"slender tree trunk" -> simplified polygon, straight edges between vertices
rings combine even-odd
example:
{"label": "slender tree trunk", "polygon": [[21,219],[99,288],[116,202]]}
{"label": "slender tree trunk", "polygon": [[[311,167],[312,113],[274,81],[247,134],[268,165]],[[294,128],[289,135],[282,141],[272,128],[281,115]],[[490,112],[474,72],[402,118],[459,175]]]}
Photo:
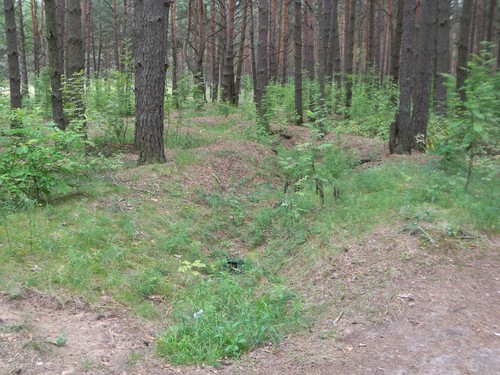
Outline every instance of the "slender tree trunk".
{"label": "slender tree trunk", "polygon": [[487,28],[487,33],[486,40],[492,42],[493,40],[493,32],[495,13],[495,8],[498,0],[490,0],[488,13]]}
{"label": "slender tree trunk", "polygon": [[210,5],[210,10],[211,14],[210,17],[211,35],[212,42],[210,45],[211,81],[211,95],[212,102],[216,102],[218,95],[218,86],[219,66],[217,62],[218,30],[217,32],[216,15],[217,13],[215,0],[211,0]]}
{"label": "slender tree trunk", "polygon": [[314,8],[314,0],[305,0],[304,6],[305,20],[305,57],[306,69],[308,73],[308,78],[312,86],[315,76],[315,69],[314,46]]}
{"label": "slender tree trunk", "polygon": [[283,85],[287,81],[288,73],[287,74],[288,56],[288,22],[289,14],[290,0],[283,0],[283,10],[282,25],[281,44],[280,42],[281,48],[281,77],[280,81]]}
{"label": "slender tree trunk", "polygon": [[[92,25],[92,9],[91,0],[87,0],[86,21],[87,25],[86,30],[87,35],[86,38],[86,78],[90,80],[91,64],[91,51],[95,50],[94,47],[94,33]],[[94,68],[95,70],[95,63]],[[95,55],[94,58],[95,61]]]}
{"label": "slender tree trunk", "polygon": [[266,88],[269,81],[268,66],[268,37],[269,15],[269,0],[259,0],[258,5],[259,9],[258,13],[259,15],[258,20],[259,28],[258,32],[257,75],[257,86],[255,95],[257,111],[260,122],[264,125],[265,131],[269,132],[269,124],[266,116],[266,112],[263,100]]}
{"label": "slender tree trunk", "polygon": [[450,24],[451,8],[449,0],[438,0],[437,28],[436,43],[436,57],[434,83],[434,90],[435,94],[434,103],[434,108],[437,115],[446,116],[447,110],[447,95],[446,78],[442,75],[450,72]]}
{"label": "slender tree trunk", "polygon": [[136,99],[136,120],[135,143],[139,152],[138,165],[166,162],[163,137],[164,129],[163,119],[164,112],[165,68],[164,64],[166,50],[157,46],[164,46],[167,26],[165,22],[165,11],[163,1],[153,0],[135,0],[135,77]]}
{"label": "slender tree trunk", "polygon": [[255,29],[254,20],[253,1],[249,0],[250,10],[251,21],[249,34],[250,40],[251,65],[252,74],[252,78],[254,93],[254,102],[258,104],[257,91],[258,86],[257,73],[257,66],[255,50],[255,40],[254,31]]}
{"label": "slender tree trunk", "polygon": [[55,0],[56,4],[55,10],[57,34],[57,46],[58,60],[61,65],[61,74],[65,74],[65,62],[66,42],[65,37],[66,39],[65,28],[65,0]]}
{"label": "slender tree trunk", "polygon": [[235,79],[234,74],[234,9],[235,5],[234,0],[228,0],[228,5],[226,9],[226,45],[223,64],[222,78],[222,101],[227,102],[231,104],[235,104],[235,90],[234,83]]}
{"label": "slender tree trunk", "polygon": [[395,153],[402,154],[411,154],[413,132],[411,126],[411,111],[412,89],[413,67],[413,54],[415,14],[415,0],[404,0],[404,14],[403,23],[402,50],[399,77],[399,87],[400,91],[399,110],[396,116],[395,122],[391,124],[389,148],[391,154]]}
{"label": "slender tree trunk", "polygon": [[346,0],[345,6],[346,6],[345,13],[346,11],[346,20],[348,20],[346,27],[347,32],[345,44],[345,61],[346,83],[346,100],[345,104],[348,109],[350,108],[352,100],[352,83],[354,48],[355,17],[356,9],[355,10],[356,0]]}
{"label": "slender tree trunk", "polygon": [[341,71],[341,54],[339,33],[338,12],[338,0],[332,0],[331,21],[330,25],[329,50],[331,63],[329,65],[327,75],[331,81],[334,77],[337,87],[340,88],[342,80]]}
{"label": "slender tree trunk", "polygon": [[172,92],[174,103],[175,108],[178,108],[178,94],[177,90],[178,86],[178,57],[177,48],[176,25],[176,2],[174,1],[172,5],[171,12],[172,12],[171,17],[172,21],[171,22],[172,44]]}
{"label": "slender tree trunk", "polygon": [[122,24],[123,22],[122,29],[122,45],[125,38],[126,40],[128,37],[127,33],[128,11],[128,2],[127,0],[123,0],[123,11]]}
{"label": "slender tree trunk", "polygon": [[460,28],[458,44],[457,76],[456,82],[456,86],[459,96],[462,101],[466,101],[466,93],[463,88],[466,80],[467,73],[466,69],[469,55],[469,42],[471,18],[472,0],[463,0],[462,9],[462,13],[460,23]]}
{"label": "slender tree trunk", "polygon": [[302,12],[301,0],[295,0],[294,15],[294,44],[295,48],[294,52],[295,56],[295,68],[294,66],[295,74],[295,103],[296,121],[296,125],[302,125],[303,121],[303,111],[302,88],[302,16],[301,18]]}
{"label": "slender tree trunk", "polygon": [[27,65],[26,44],[25,40],[26,40],[24,28],[24,18],[22,6],[22,0],[18,0],[19,22],[20,49],[20,64],[22,84],[22,93],[23,97],[27,97],[29,94],[28,72]]}
{"label": "slender tree trunk", "polygon": [[398,84],[399,76],[400,64],[401,48],[403,29],[403,24],[404,6],[405,0],[397,0],[396,17],[396,26],[394,34],[392,40],[391,49],[392,53],[391,62],[391,75],[393,79],[394,84]]}
{"label": "slender tree trunk", "polygon": [[271,17],[269,39],[269,79],[274,82],[276,81],[278,73],[278,62],[277,39],[277,0],[271,0]]}
{"label": "slender tree trunk", "polygon": [[[4,7],[5,25],[7,44],[8,70],[10,89],[10,102],[12,110],[20,108],[22,104],[21,83],[19,61],[19,54],[17,49],[16,20],[14,4],[14,0],[4,0]],[[12,119],[11,124],[11,128],[15,128],[21,126],[20,122]]]}
{"label": "slender tree trunk", "polygon": [[41,50],[41,43],[40,36],[38,28],[38,23],[37,19],[38,15],[38,4],[37,0],[31,0],[31,8],[30,6],[31,14],[32,35],[33,41],[33,50],[34,72],[36,77],[38,77],[40,72],[41,66],[40,58]]}
{"label": "slender tree trunk", "polygon": [[61,55],[59,46],[62,44],[59,41],[60,34],[57,27],[56,0],[45,0],[45,11],[46,19],[48,50],[48,57],[51,81],[51,98],[53,119],[59,129],[64,130],[66,129],[66,121],[63,108],[62,88],[61,77],[64,72],[63,68],[64,64],[61,60]]}
{"label": "slender tree trunk", "polygon": [[412,120],[413,139],[414,147],[421,151],[425,151],[427,143],[427,131],[430,108],[430,101],[432,78],[432,74],[434,65],[437,9],[437,2],[434,0],[421,0],[422,12],[422,19],[421,23],[426,34],[421,34],[420,41],[416,47],[420,50],[419,58],[417,64],[417,78],[414,90],[415,92],[415,99],[413,107]]}
{"label": "slender tree trunk", "polygon": [[83,41],[82,34],[82,26],[81,21],[82,19],[81,0],[67,0],[66,12],[67,11],[66,17],[67,21],[66,30],[68,36],[67,71],[67,80],[69,89],[68,100],[72,105],[73,109],[69,116],[69,121],[76,120],[83,121],[85,109],[83,99],[84,83],[83,79],[84,63]]}
{"label": "slender tree trunk", "polygon": [[331,0],[320,0],[318,6],[319,20],[318,60],[319,64],[318,69],[319,96],[320,106],[324,109],[325,101],[325,82],[328,81],[325,77],[327,73],[327,63],[329,55],[328,51],[329,39],[330,5]]}
{"label": "slender tree trunk", "polygon": [[243,6],[243,18],[241,32],[238,59],[236,70],[235,85],[235,105],[238,105],[239,101],[239,97],[241,90],[241,83],[243,64],[245,48],[246,36],[247,17],[248,9],[248,0],[245,0]]}
{"label": "slender tree trunk", "polygon": [[121,70],[120,51],[119,28],[117,17],[117,9],[116,0],[112,0],[111,4],[112,10],[112,25],[114,37],[114,56],[116,69]]}

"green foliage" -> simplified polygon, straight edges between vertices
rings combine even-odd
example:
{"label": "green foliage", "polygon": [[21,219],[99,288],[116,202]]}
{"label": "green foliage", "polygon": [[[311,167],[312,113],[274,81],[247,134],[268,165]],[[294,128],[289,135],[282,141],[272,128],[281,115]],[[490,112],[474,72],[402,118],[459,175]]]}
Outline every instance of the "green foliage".
{"label": "green foliage", "polygon": [[54,195],[67,193],[72,185],[77,181],[79,175],[87,169],[89,165],[85,164],[83,149],[85,142],[80,133],[69,131],[64,132],[54,128],[43,128],[33,129],[28,127],[12,131],[4,131],[2,139],[5,144],[6,149],[0,156],[0,195],[2,200],[22,200],[27,199],[39,201],[45,200]]}
{"label": "green foliage", "polygon": [[175,364],[204,363],[216,364],[219,359],[224,357],[239,358],[241,354],[250,348],[267,342],[280,340],[284,334],[297,323],[300,310],[294,294],[284,287],[268,286],[266,291],[259,292],[253,287],[245,286],[229,275],[222,273],[218,277],[205,279],[194,285],[192,290],[185,291],[180,293],[174,306],[176,324],[172,326],[158,341],[158,353],[168,361]]}
{"label": "green foliage", "polygon": [[349,110],[349,119],[343,125],[343,129],[352,134],[370,137],[378,137],[387,140],[389,136],[389,124],[393,121],[396,109],[394,98],[397,97],[397,86],[392,83],[390,79],[387,79],[380,85],[378,75],[369,75],[365,78],[355,80],[353,86],[353,96],[351,106]]}
{"label": "green foliage", "polygon": [[322,204],[324,203],[324,196],[325,184],[333,184],[335,180],[347,171],[351,170],[355,164],[354,159],[339,148],[335,148],[332,143],[326,142],[316,143],[310,142],[306,142],[295,147],[293,151],[284,157],[280,157],[280,163],[285,175],[285,181],[284,192],[286,193],[289,188],[293,188],[293,191],[297,194],[302,195],[304,190],[308,188],[314,187],[315,191],[319,196]]}
{"label": "green foliage", "polygon": [[51,99],[51,95],[50,72],[48,66],[42,68],[38,77],[36,77],[34,85],[35,87],[35,94],[33,102],[29,103],[29,107],[32,108],[38,109],[38,111],[44,119],[48,119],[52,117]]}
{"label": "green foliage", "polygon": [[[500,74],[495,68],[496,62],[488,50],[483,50],[480,56],[474,56],[468,67],[468,74],[464,88],[466,95],[466,101],[461,102],[456,94],[452,99],[449,108],[451,113],[438,132],[434,132],[434,142],[438,144],[436,151],[445,157],[445,161],[464,166],[468,162],[468,175],[466,183],[466,188],[470,180],[474,162],[483,172],[487,172],[486,178],[494,178],[496,173],[494,165],[496,164],[495,158],[500,152],[500,147],[498,141],[500,137],[500,129],[498,125],[500,121]],[[450,76],[448,84],[451,92],[454,81]]]}
{"label": "green foliage", "polygon": [[130,71],[125,70],[124,72],[117,71],[113,71],[109,77],[101,78],[94,78],[87,89],[86,102],[86,116],[89,124],[96,128],[99,133],[95,143],[103,143],[105,146],[109,144],[117,144],[122,145],[127,142],[128,130],[128,117],[133,116],[134,112],[134,108],[133,77]]}
{"label": "green foliage", "polygon": [[286,84],[270,83],[266,88],[263,100],[263,104],[266,108],[267,121],[274,120],[272,121],[283,125],[290,124],[294,124],[296,120],[295,107],[295,97],[293,81],[288,81]]}

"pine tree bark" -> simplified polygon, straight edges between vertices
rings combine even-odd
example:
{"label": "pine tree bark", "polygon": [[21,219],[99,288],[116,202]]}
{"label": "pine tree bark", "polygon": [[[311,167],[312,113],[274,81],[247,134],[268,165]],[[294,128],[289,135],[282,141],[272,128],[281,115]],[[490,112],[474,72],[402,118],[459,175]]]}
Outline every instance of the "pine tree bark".
{"label": "pine tree bark", "polygon": [[308,78],[311,84],[313,83],[315,76],[315,69],[314,46],[314,25],[315,21],[314,16],[314,0],[305,0],[304,6],[305,18],[305,57],[306,69],[308,73]]}
{"label": "pine tree bark", "polygon": [[165,11],[163,1],[153,0],[135,0],[135,67],[136,119],[135,143],[139,153],[138,165],[160,163],[166,162],[164,148],[164,126],[163,122],[164,113],[165,67],[164,63],[166,50],[157,46],[164,46],[165,42],[166,32],[168,26],[165,22]]}
{"label": "pine tree bark", "polygon": [[394,34],[392,38],[391,51],[391,75],[393,79],[393,84],[398,84],[399,78],[400,62],[401,52],[401,48],[403,29],[403,20],[405,0],[397,0],[396,17],[396,26]]}
{"label": "pine tree bark", "polygon": [[82,31],[82,12],[80,0],[67,0],[66,13],[67,24],[66,26],[68,51],[67,56],[67,79],[69,91],[67,100],[72,104],[73,110],[68,119],[69,121],[76,120],[83,121],[85,109],[83,98],[84,84],[83,78],[85,57],[84,58]]}
{"label": "pine tree bark", "polygon": [[257,74],[257,66],[255,50],[255,34],[254,36],[255,29],[254,20],[253,1],[249,0],[250,12],[250,28],[249,33],[250,43],[251,65],[252,76],[252,80],[254,92],[254,102],[257,103],[257,89],[258,85]]}
{"label": "pine tree bark", "polygon": [[280,42],[281,48],[281,77],[280,81],[283,85],[287,81],[288,73],[287,74],[288,54],[288,28],[289,8],[290,0],[283,0],[283,10],[281,44]]}
{"label": "pine tree bark", "polygon": [[38,23],[37,19],[38,15],[38,4],[37,0],[31,0],[31,8],[30,6],[31,14],[32,35],[33,43],[33,52],[34,72],[36,77],[38,77],[40,72],[41,64],[40,60],[41,48],[41,41],[39,32],[38,27]]}
{"label": "pine tree bark", "polygon": [[28,97],[29,93],[28,70],[27,65],[26,44],[26,40],[24,28],[24,18],[22,4],[22,0],[18,0],[19,21],[20,51],[20,65],[22,85],[22,93],[23,97]]}
{"label": "pine tree bark", "polygon": [[462,11],[460,23],[460,27],[458,45],[457,70],[456,88],[462,101],[466,101],[466,91],[463,89],[467,75],[467,65],[469,54],[469,46],[470,28],[471,20],[472,0],[464,0],[462,6]]}
{"label": "pine tree bark", "polygon": [[178,85],[178,57],[177,48],[176,25],[176,2],[174,1],[171,8],[171,22],[172,44],[172,92],[174,103],[175,108],[178,108],[178,95],[177,91]]}
{"label": "pine tree bark", "polygon": [[114,37],[114,53],[115,65],[118,70],[121,70],[120,51],[119,29],[117,17],[117,9],[116,0],[112,0],[111,6],[112,12],[112,25]]}
{"label": "pine tree bark", "polygon": [[417,63],[416,82],[414,89],[415,94],[414,98],[412,118],[413,143],[413,147],[421,151],[425,151],[427,146],[427,131],[430,108],[430,101],[432,78],[432,74],[434,65],[437,10],[437,2],[434,0],[420,0],[422,8],[421,17],[421,24],[426,33],[421,33],[419,42],[415,47],[420,51]]}
{"label": "pine tree bark", "polygon": [[495,14],[495,8],[498,0],[490,0],[488,13],[487,28],[487,33],[486,40],[492,42],[493,40],[493,30]]}
{"label": "pine tree bark", "polygon": [[325,106],[325,85],[328,80],[326,77],[327,71],[327,63],[329,56],[329,52],[328,48],[329,44],[329,22],[331,21],[330,12],[331,0],[320,0],[318,5],[319,21],[318,55],[319,64],[318,67],[319,99],[321,108]]}
{"label": "pine tree bark", "polygon": [[243,4],[243,18],[242,22],[240,39],[238,57],[235,79],[235,100],[234,104],[237,105],[239,104],[239,98],[241,91],[241,82],[243,66],[244,55],[245,51],[246,35],[248,4],[249,0],[245,0]]}
{"label": "pine tree bark", "polygon": [[51,99],[53,119],[59,129],[64,130],[66,129],[66,121],[63,108],[62,87],[61,78],[64,72],[64,63],[61,59],[63,55],[59,46],[63,44],[59,40],[61,34],[58,31],[58,29],[56,0],[45,0],[45,11],[47,32],[48,58],[51,81]]}
{"label": "pine tree bark", "polygon": [[55,0],[55,5],[56,3],[55,10],[56,24],[57,36],[58,60],[61,65],[61,74],[65,74],[65,55],[67,44],[66,46],[65,19],[65,12],[66,0]]}
{"label": "pine tree bark", "polygon": [[235,86],[234,63],[234,19],[235,15],[234,12],[235,4],[234,0],[229,0],[226,9],[226,45],[223,64],[222,81],[222,93],[221,97],[222,101],[232,104],[235,104]]}
{"label": "pine tree bark", "polygon": [[450,27],[451,6],[449,0],[438,0],[437,24],[436,39],[436,57],[434,83],[434,90],[435,94],[434,101],[434,108],[437,115],[446,116],[447,110],[447,95],[446,78],[442,75],[450,73]]}
{"label": "pine tree bark", "polygon": [[[4,7],[5,25],[7,45],[8,66],[8,70],[10,89],[10,102],[12,110],[21,108],[22,104],[21,83],[19,61],[19,54],[17,48],[16,17],[15,15],[14,0],[4,0]],[[11,128],[15,128],[21,126],[20,121],[13,120],[11,123]]]}
{"label": "pine tree bark", "polygon": [[346,108],[350,108],[352,100],[352,80],[353,68],[354,46],[355,18],[355,12],[356,0],[346,0],[345,7],[346,17],[346,21],[348,20],[346,27],[347,33],[345,41],[345,62],[346,84],[346,97],[345,102]]}
{"label": "pine tree bark", "polygon": [[274,82],[276,81],[278,72],[278,62],[277,39],[277,0],[271,0],[271,11],[269,41],[269,79]]}
{"label": "pine tree bark", "polygon": [[399,103],[399,109],[395,121],[391,124],[389,145],[390,153],[405,154],[411,154],[413,132],[411,126],[411,111],[412,89],[413,67],[413,54],[415,14],[415,0],[404,0],[403,32],[402,39],[402,51],[400,64],[399,81],[400,96]]}
{"label": "pine tree bark", "polygon": [[294,66],[295,88],[295,103],[296,125],[303,125],[303,111],[302,88],[302,16],[302,7],[301,0],[295,0],[294,5],[294,44],[295,48],[294,52],[295,58]]}
{"label": "pine tree bark", "polygon": [[258,0],[258,22],[259,26],[258,33],[257,69],[257,85],[255,91],[255,98],[258,117],[266,132],[269,132],[269,124],[266,116],[266,112],[263,100],[267,84],[269,83],[268,64],[268,60],[269,56],[268,51],[268,37],[269,15],[269,0]]}

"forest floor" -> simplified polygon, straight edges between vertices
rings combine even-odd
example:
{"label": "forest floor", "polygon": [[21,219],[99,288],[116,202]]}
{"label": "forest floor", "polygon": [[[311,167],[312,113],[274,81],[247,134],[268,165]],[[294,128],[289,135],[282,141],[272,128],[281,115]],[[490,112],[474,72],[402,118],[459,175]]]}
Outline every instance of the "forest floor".
{"label": "forest floor", "polygon": [[[368,233],[333,240],[345,243],[342,251],[333,255],[316,256],[312,267],[295,267],[293,257],[284,271],[293,289],[301,293],[306,309],[315,313],[315,318],[308,328],[289,335],[279,345],[270,343],[251,351],[238,360],[222,359],[219,366],[172,366],[155,355],[156,337],[165,321],[141,319],[128,307],[109,296],[103,296],[97,302],[89,303],[78,297],[25,288],[16,293],[0,290],[0,374],[90,374],[94,375],[215,374],[317,375],[326,374],[469,374],[486,375],[498,373],[500,366],[500,239],[491,235],[459,231],[450,237],[436,223],[423,223],[411,228],[406,221],[378,225]],[[232,183],[236,173],[239,179],[259,180],[250,167],[232,154],[241,153],[253,154],[255,163],[261,163],[265,152],[252,142],[231,143],[217,142],[200,147],[197,152],[204,162],[177,176],[186,187],[198,186],[208,189],[220,189]],[[382,142],[355,136],[342,136],[342,143],[347,148],[356,150],[364,168],[400,160],[387,156]],[[308,138],[301,128],[288,127],[282,138],[290,147]],[[133,190],[154,189],[155,175],[149,180],[142,175]],[[425,156],[415,155],[404,160],[419,164]],[[125,180],[129,172],[116,173],[116,179]],[[125,154],[126,161],[133,163],[135,155]],[[277,185],[280,181],[267,181]]]}

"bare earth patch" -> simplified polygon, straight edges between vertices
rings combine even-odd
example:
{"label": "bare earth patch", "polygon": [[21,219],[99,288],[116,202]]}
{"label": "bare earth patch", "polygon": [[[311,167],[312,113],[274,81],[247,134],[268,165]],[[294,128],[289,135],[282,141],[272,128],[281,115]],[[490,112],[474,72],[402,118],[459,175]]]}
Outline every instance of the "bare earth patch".
{"label": "bare earth patch", "polygon": [[[131,316],[124,307],[105,297],[95,306],[88,306],[76,300],[64,303],[45,295],[29,291],[14,299],[4,293],[0,295],[0,374],[213,374],[323,374],[468,374],[489,375],[497,373],[500,366],[500,286],[498,240],[486,239],[465,240],[445,238],[442,234],[428,230],[435,240],[435,244],[426,244],[421,238],[400,232],[400,227],[378,229],[367,238],[345,246],[340,252],[322,256],[306,275],[298,275],[296,287],[303,289],[308,306],[318,306],[322,319],[303,333],[289,337],[277,347],[265,346],[250,353],[239,361],[221,361],[221,367],[216,369],[208,366],[178,368],[167,365],[154,356],[154,337],[161,329]],[[63,331],[68,339],[59,347],[54,344]]]}

